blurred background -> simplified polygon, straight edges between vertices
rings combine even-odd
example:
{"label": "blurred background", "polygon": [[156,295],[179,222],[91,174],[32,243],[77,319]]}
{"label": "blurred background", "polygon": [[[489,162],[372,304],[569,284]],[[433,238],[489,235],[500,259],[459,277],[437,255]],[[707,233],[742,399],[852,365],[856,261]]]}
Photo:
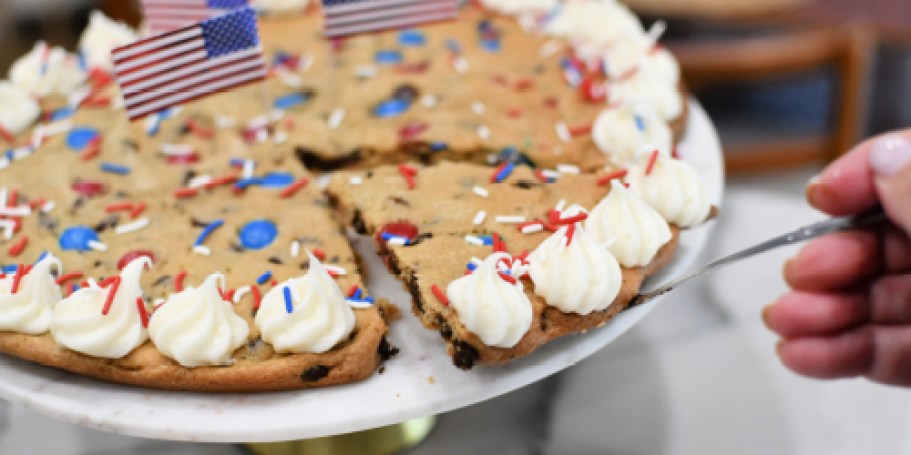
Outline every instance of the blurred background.
{"label": "blurred background", "polygon": [[[726,270],[684,288],[618,342],[566,372],[506,396],[442,416],[430,437],[408,454],[488,453],[511,454],[894,454],[911,452],[911,397],[904,391],[852,380],[821,383],[793,376],[778,364],[773,352],[775,338],[762,327],[759,309],[786,290],[778,271],[792,249],[776,252]],[[725,200],[706,259],[724,254],[821,218],[803,201],[803,187],[810,176],[865,136],[911,125],[911,1],[901,0],[625,0],[647,23],[661,17],[669,26],[664,41],[680,61],[689,88],[716,124],[724,145],[729,179]],[[87,430],[51,420],[12,405],[0,405],[0,453],[88,454],[241,454],[243,449],[232,446],[183,444],[139,440]],[[131,0],[0,0],[0,74],[40,38],[73,49],[92,9],[102,8],[111,16],[135,24],[140,16]]]}

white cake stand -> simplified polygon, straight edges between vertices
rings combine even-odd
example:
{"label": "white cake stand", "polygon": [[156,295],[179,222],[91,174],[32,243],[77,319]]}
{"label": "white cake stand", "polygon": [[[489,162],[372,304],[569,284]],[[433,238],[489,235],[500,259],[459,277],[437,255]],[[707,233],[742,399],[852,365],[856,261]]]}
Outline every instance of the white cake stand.
{"label": "white cake stand", "polygon": [[[0,397],[46,415],[95,429],[126,435],[161,439],[207,442],[264,442],[315,438],[369,429],[445,412],[493,398],[532,383],[571,366],[610,343],[647,315],[661,299],[623,313],[603,327],[580,336],[570,336],[550,344],[523,359],[499,367],[477,367],[468,373],[453,367],[438,333],[424,329],[415,318],[407,316],[393,325],[390,339],[402,352],[386,364],[385,371],[361,383],[312,390],[257,394],[209,394],[155,391],[103,382],[63,372],[6,356],[0,356]],[[680,148],[683,158],[696,168],[704,180],[713,203],[720,204],[723,186],[723,163],[720,145],[714,128],[702,108],[692,101],[687,136]],[[388,275],[375,255],[369,239],[360,239],[355,247],[367,258],[372,294],[397,302],[410,314],[410,299],[395,279]],[[680,251],[672,264],[652,284],[683,272],[691,267],[709,237],[710,224],[684,233]]]}

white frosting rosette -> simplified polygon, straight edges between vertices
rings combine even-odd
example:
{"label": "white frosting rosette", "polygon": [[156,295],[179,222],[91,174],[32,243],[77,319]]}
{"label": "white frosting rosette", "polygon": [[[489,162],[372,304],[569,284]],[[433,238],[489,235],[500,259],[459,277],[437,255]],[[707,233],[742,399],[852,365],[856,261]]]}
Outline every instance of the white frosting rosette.
{"label": "white frosting rosette", "polygon": [[667,83],[655,70],[648,65],[644,65],[630,77],[615,81],[610,84],[610,102],[623,104],[636,103],[645,103],[652,107],[662,118],[669,122],[676,120],[683,113],[683,99],[676,84],[672,85]]}
{"label": "white frosting rosette", "polygon": [[27,92],[16,87],[7,81],[0,81],[0,113],[0,126],[13,134],[18,134],[24,131],[32,125],[40,117],[40,106]]}
{"label": "white frosting rosette", "polygon": [[708,217],[712,206],[702,181],[693,168],[684,161],[668,157],[658,157],[649,174],[647,165],[632,166],[626,178],[631,191],[662,215],[665,220],[681,228],[693,227],[704,222]]}
{"label": "white frosting rosette", "polygon": [[558,6],[559,0],[480,0],[485,7],[505,14],[514,15],[538,15],[549,12]]}
{"label": "white frosting rosette", "polygon": [[90,16],[89,24],[79,40],[79,48],[89,68],[100,68],[106,71],[112,71],[113,63],[111,59],[111,51],[116,48],[133,42],[139,38],[139,34],[126,24],[112,20],[100,11],[93,11]]}
{"label": "white frosting rosette", "polygon": [[251,0],[250,4],[254,8],[260,11],[271,13],[284,13],[301,12],[305,10],[309,4],[311,0]]}
{"label": "white frosting rosette", "polygon": [[604,244],[622,266],[629,268],[646,266],[653,261],[658,251],[671,240],[672,234],[668,224],[661,215],[633,194],[618,180],[613,180],[611,190],[590,213],[584,224],[585,228],[597,242]]}
{"label": "white frosting rosette", "polygon": [[458,313],[460,322],[465,328],[479,337],[486,345],[503,348],[510,348],[516,345],[530,328],[533,318],[532,305],[525,293],[521,280],[515,279],[514,285],[502,278],[498,272],[498,265],[502,261],[511,259],[508,253],[494,253],[487,258],[470,274],[462,277],[449,284],[446,293],[452,308]]}
{"label": "white frosting rosette", "polygon": [[76,56],[59,47],[50,47],[46,42],[38,42],[32,50],[13,64],[10,70],[9,79],[12,84],[25,92],[39,96],[46,96],[52,94],[68,95],[84,84],[88,73],[82,68]]}
{"label": "white frosting rosette", "polygon": [[[327,272],[318,259],[308,252],[310,268],[308,274],[302,277],[288,280],[276,286],[264,296],[260,307],[255,317],[255,323],[265,341],[271,344],[278,353],[322,353],[331,349],[350,335],[355,325],[355,315],[334,279]],[[286,292],[290,295],[286,299]]]}
{"label": "white frosting rosette", "polygon": [[225,277],[220,274],[214,274],[209,276],[199,288],[189,287],[182,292],[171,295],[166,302],[156,310],[150,320],[148,330],[153,343],[162,354],[177,361],[181,366],[194,367],[209,365],[226,365],[231,363],[233,352],[246,342],[250,329],[246,321],[235,313],[230,302],[223,300],[219,286],[224,286]]}
{"label": "white frosting rosette", "polygon": [[628,8],[614,0],[568,0],[559,8],[554,16],[545,26],[545,32],[554,36],[567,38],[578,46],[604,50],[611,46],[618,39],[634,39],[644,37],[645,33],[639,20]]}
{"label": "white frosting rosette", "polygon": [[60,261],[55,257],[49,254],[39,262],[20,280],[16,294],[11,293],[15,275],[7,274],[5,278],[0,279],[0,330],[31,334],[41,334],[47,332],[50,328],[54,307],[62,298],[60,289],[51,273],[52,268],[56,268],[57,273],[62,273],[62,266]]}
{"label": "white frosting rosette", "polygon": [[[547,304],[555,307],[566,313],[576,313],[582,315],[606,309],[618,295],[622,284],[622,274],[618,262],[610,252],[584,229],[580,221],[560,228],[533,251],[529,257],[531,278],[535,286],[535,293],[545,299]],[[561,215],[565,219],[585,212],[581,206],[572,206]],[[568,235],[572,228],[572,238],[570,242]]]}
{"label": "white frosting rosette", "polygon": [[115,291],[113,285],[104,288],[98,287],[87,287],[80,289],[61,301],[55,309],[51,326],[51,332],[58,344],[89,356],[115,359],[124,357],[148,339],[147,330],[143,327],[142,318],[137,302],[143,295],[139,279],[144,268],[151,266],[152,262],[148,257],[140,257],[129,263],[120,273],[120,282],[107,313],[102,314],[110,293]]}
{"label": "white frosting rosette", "polygon": [[642,152],[650,152],[657,149],[663,154],[669,156],[673,148],[673,134],[666,121],[644,103],[624,104],[606,109],[597,117],[592,127],[592,139],[600,151],[610,156],[615,163],[625,164],[634,161]]}

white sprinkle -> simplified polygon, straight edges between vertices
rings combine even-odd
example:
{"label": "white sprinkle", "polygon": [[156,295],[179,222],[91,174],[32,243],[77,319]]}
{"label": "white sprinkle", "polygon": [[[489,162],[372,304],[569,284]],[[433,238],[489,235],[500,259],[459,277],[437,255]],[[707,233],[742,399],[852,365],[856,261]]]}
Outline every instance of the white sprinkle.
{"label": "white sprinkle", "polygon": [[203,187],[214,179],[210,174],[204,174],[195,177],[187,183],[187,187],[190,188],[195,189]]}
{"label": "white sprinkle", "polygon": [[478,211],[473,220],[473,224],[476,226],[481,225],[484,221],[486,219],[486,215],[487,215],[485,211],[481,210],[482,211]]}
{"label": "white sprinkle", "polygon": [[289,72],[286,70],[279,70],[275,72],[281,80],[283,84],[291,88],[298,89],[303,87],[304,83],[302,78],[296,74]]}
{"label": "white sprinkle", "polygon": [[393,237],[386,241],[387,246],[388,245],[392,245],[403,246],[407,245],[408,241],[408,239],[401,237]]}
{"label": "white sprinkle", "polygon": [[269,115],[270,123],[280,120],[286,116],[286,112],[284,110],[278,109],[273,109],[270,113]]}
{"label": "white sprinkle", "polygon": [[364,183],[363,178],[359,176],[352,176],[350,179],[350,184],[355,186],[360,185]]}
{"label": "white sprinkle", "polygon": [[480,265],[483,261],[480,258],[476,257],[472,257],[470,260],[470,262],[476,265]]}
{"label": "white sprinkle", "polygon": [[160,148],[161,153],[165,155],[188,155],[194,153],[194,149],[191,145],[173,144],[163,143]]}
{"label": "white sprinkle", "polygon": [[471,110],[476,114],[479,115],[483,115],[486,111],[486,107],[483,102],[478,101],[474,101],[471,106]]}
{"label": "white sprinkle", "polygon": [[232,128],[236,127],[237,123],[236,119],[226,116],[217,116],[216,119],[216,126],[220,129]]}
{"label": "white sprinkle", "polygon": [[6,240],[12,239],[14,231],[16,225],[14,221],[10,220],[6,220],[0,219],[0,229],[4,229],[4,234],[3,238]]}
{"label": "white sprinkle", "polygon": [[288,141],[288,136],[287,132],[281,131],[277,131],[273,136],[273,142],[277,144],[282,144]]}
{"label": "white sprinkle", "polygon": [[574,174],[578,175],[581,171],[579,167],[575,165],[567,164],[557,164],[557,171],[562,174]]}
{"label": "white sprinkle", "polygon": [[211,251],[209,247],[202,245],[198,245],[193,247],[193,252],[203,256],[209,256],[211,255]]}
{"label": "white sprinkle", "polygon": [[452,65],[455,70],[460,73],[464,73],[468,71],[469,67],[469,62],[465,57],[460,55],[455,57],[452,61]]}
{"label": "white sprinkle", "polygon": [[490,195],[488,190],[484,188],[479,186],[475,186],[472,191],[477,195],[481,197],[486,198]]}
{"label": "white sprinkle", "polygon": [[150,134],[160,125],[161,121],[161,116],[158,114],[154,114],[146,118],[145,125],[145,131]]}
{"label": "white sprinkle", "polygon": [[577,71],[573,70],[565,70],[564,73],[565,78],[568,84],[573,87],[576,87],[580,85],[582,81],[582,77]]}
{"label": "white sprinkle", "polygon": [[490,131],[488,127],[485,125],[480,125],[477,129],[477,133],[480,138],[484,140],[485,140],[489,139],[490,135]]}
{"label": "white sprinkle", "polygon": [[111,108],[115,110],[122,110],[125,106],[125,101],[122,95],[118,93],[112,100],[111,104]]}
{"label": "white sprinkle", "polygon": [[473,235],[466,235],[464,238],[467,243],[478,246],[482,246],[484,245],[484,241],[478,237]]}
{"label": "white sprinkle", "polygon": [[499,156],[496,154],[488,154],[488,155],[486,159],[486,163],[490,166],[496,166],[499,164],[500,160]]}
{"label": "white sprinkle", "polygon": [[434,95],[427,95],[422,98],[422,105],[427,108],[432,108],[438,105],[439,101],[438,97]]}
{"label": "white sprinkle", "polygon": [[366,309],[372,307],[373,305],[372,303],[365,301],[353,301],[355,300],[346,299],[346,301],[349,305],[350,306],[355,309]]}
{"label": "white sprinkle", "polygon": [[82,104],[84,100],[88,98],[92,91],[91,87],[87,87],[82,89],[78,89],[69,95],[68,100],[68,107],[78,107]]}
{"label": "white sprinkle", "polygon": [[563,212],[565,208],[566,202],[564,199],[561,199],[558,203],[555,208],[555,210],[559,212]]}
{"label": "white sprinkle", "polygon": [[73,128],[73,123],[69,120],[62,120],[45,125],[44,130],[45,137],[49,137],[53,136],[69,131]]}
{"label": "white sprinkle", "polygon": [[255,161],[251,159],[247,159],[249,160],[244,160],[243,164],[242,173],[242,179],[249,179],[253,177],[256,165]]}
{"label": "white sprinkle", "polygon": [[524,234],[530,234],[540,232],[544,230],[543,224],[539,223],[535,223],[537,224],[533,224],[525,226],[520,230]]}
{"label": "white sprinkle", "polygon": [[253,118],[247,124],[247,129],[253,130],[256,129],[261,129],[267,127],[270,122],[268,114],[264,114]]}
{"label": "white sprinkle", "polygon": [[45,138],[45,129],[44,125],[37,125],[33,131],[30,145],[35,149],[40,148]]}
{"label": "white sprinkle", "polygon": [[54,201],[48,201],[44,203],[40,209],[42,213],[48,213],[52,211],[56,208],[56,202]]}
{"label": "white sprinkle", "polygon": [[313,65],[315,61],[315,57],[310,54],[303,54],[299,60],[297,69],[301,72],[305,72],[309,70]]}
{"label": "white sprinkle", "polygon": [[261,129],[256,131],[255,142],[260,144],[266,142],[269,138],[269,134],[267,129]]}
{"label": "white sprinkle", "polygon": [[106,244],[96,241],[92,240],[88,242],[88,247],[93,250],[102,252],[107,251],[108,248]]}
{"label": "white sprinkle", "polygon": [[333,110],[328,119],[328,125],[330,129],[337,129],[341,124],[344,119],[347,111],[343,108],[338,108]]}
{"label": "white sprinkle", "polygon": [[238,304],[245,295],[251,291],[251,286],[245,286],[238,288],[235,292],[233,298],[233,303]]}
{"label": "white sprinkle", "polygon": [[549,179],[557,179],[561,176],[560,172],[559,172],[555,170],[546,169],[541,170],[542,174],[542,175]]}
{"label": "white sprinkle", "polygon": [[367,78],[367,79],[376,77],[378,74],[378,70],[376,66],[372,65],[359,65],[355,70],[355,75],[359,78]]}
{"label": "white sprinkle", "polygon": [[144,228],[148,226],[149,222],[149,218],[142,218],[127,224],[119,225],[115,228],[115,234],[119,235],[134,232]]}
{"label": "white sprinkle", "polygon": [[0,158],[0,170],[6,169],[10,165],[10,161],[7,157],[3,156],[5,157]]}
{"label": "white sprinkle", "polygon": [[536,28],[538,22],[534,15],[530,14],[523,14],[518,17],[518,22],[521,27],[523,31],[530,32]]}
{"label": "white sprinkle", "polygon": [[327,272],[331,272],[337,275],[346,275],[347,273],[346,269],[342,267],[328,264],[323,264],[323,266]]}
{"label": "white sprinkle", "polygon": [[541,48],[539,54],[541,58],[547,58],[553,55],[562,49],[563,45],[559,42],[554,40],[552,40],[545,43]]}
{"label": "white sprinkle", "polygon": [[301,245],[300,241],[295,240],[291,243],[290,248],[290,254],[292,258],[296,258],[300,256]]}
{"label": "white sprinkle", "polygon": [[527,218],[522,216],[498,216],[494,219],[499,223],[506,224],[519,224],[527,222]]}
{"label": "white sprinkle", "polygon": [[567,143],[571,142],[572,136],[566,123],[562,121],[556,123],[555,128],[557,134],[559,138],[562,142]]}
{"label": "white sprinkle", "polygon": [[15,160],[19,160],[26,157],[30,155],[34,152],[35,148],[29,145],[26,145],[13,150],[13,154],[12,159]]}
{"label": "white sprinkle", "polygon": [[0,206],[0,215],[16,217],[23,217],[31,215],[31,208],[27,205],[22,205],[17,207],[10,207]]}

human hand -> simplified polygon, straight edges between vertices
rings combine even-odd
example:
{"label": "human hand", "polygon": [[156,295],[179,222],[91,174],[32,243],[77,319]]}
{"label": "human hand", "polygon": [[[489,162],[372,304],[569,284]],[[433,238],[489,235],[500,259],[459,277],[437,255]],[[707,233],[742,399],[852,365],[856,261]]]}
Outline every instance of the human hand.
{"label": "human hand", "polygon": [[785,366],[802,375],[818,378],[836,378],[862,376],[884,384],[911,386],[911,129],[866,141],[827,167],[806,189],[810,204],[834,217],[856,214],[878,203],[882,205],[893,224],[878,229],[834,234],[819,238],[805,245],[795,258],[785,263],[784,276],[792,290],[763,311],[765,323],[783,338],[776,351]]}

